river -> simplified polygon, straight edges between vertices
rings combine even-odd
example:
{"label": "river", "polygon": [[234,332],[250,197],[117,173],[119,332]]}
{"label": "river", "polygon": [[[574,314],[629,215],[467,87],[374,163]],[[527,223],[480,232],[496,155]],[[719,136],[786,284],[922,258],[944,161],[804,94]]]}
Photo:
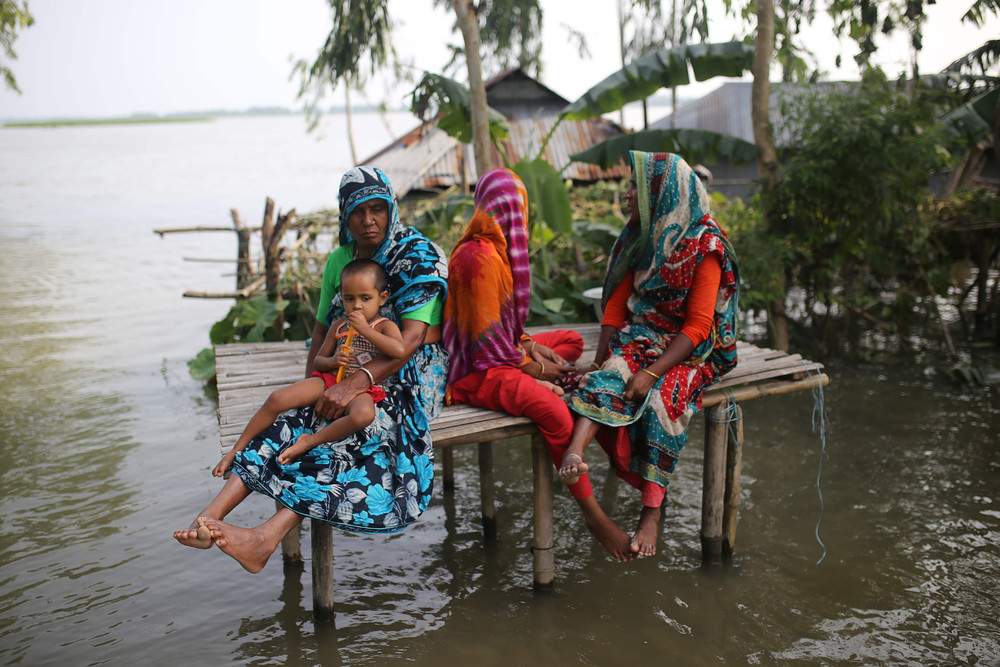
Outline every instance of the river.
{"label": "river", "polygon": [[[995,391],[959,385],[937,370],[948,365],[928,352],[905,360],[828,364],[831,385],[822,393],[773,397],[745,404],[744,484],[736,557],[727,568],[702,569],[699,542],[702,419],[696,418],[673,485],[658,556],[619,565],[593,545],[567,492],[556,490],[556,586],[542,593],[531,590],[531,481],[528,445],[521,440],[495,447],[500,541],[489,546],[481,539],[475,448],[461,448],[456,455],[457,489],[445,495],[438,485],[430,508],[416,526],[393,536],[334,535],[337,610],[334,628],[313,624],[310,567],[285,573],[278,555],[260,575],[249,575],[221,552],[182,548],[172,538],[221,486],[209,473],[219,454],[214,398],[187,373],[186,361],[208,344],[208,329],[230,306],[229,301],[182,299],[185,289],[231,290],[233,265],[185,261],[184,257],[234,258],[235,235],[223,232],[156,237],[153,228],[229,224],[229,208],[237,207],[248,224],[258,224],[266,195],[282,210],[334,206],[339,176],[350,165],[339,117],[328,122],[325,139],[306,134],[302,117],[229,118],[199,123],[48,128],[0,129],[0,452],[7,463],[0,470],[0,665],[37,665],[586,664],[1000,664],[1000,397]],[[369,156],[390,139],[378,117],[359,114],[360,154]],[[273,512],[272,502],[254,496],[230,516],[236,524],[255,524]],[[625,526],[638,514],[638,497],[623,487],[610,514]],[[966,351],[969,361],[998,365],[996,352]],[[397,133],[411,128],[412,118],[394,113],[389,121]],[[607,466],[594,465],[599,486]]]}

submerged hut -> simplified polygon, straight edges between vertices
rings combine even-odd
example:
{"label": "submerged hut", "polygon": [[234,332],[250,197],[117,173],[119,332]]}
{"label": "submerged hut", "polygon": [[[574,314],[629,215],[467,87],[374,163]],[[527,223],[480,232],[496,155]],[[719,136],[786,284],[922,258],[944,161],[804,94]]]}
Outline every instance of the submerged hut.
{"label": "submerged hut", "polygon": [[[387,174],[400,199],[434,195],[450,187],[459,186],[467,190],[478,180],[471,144],[463,144],[438,128],[433,120],[424,123],[361,162],[378,166]],[[508,139],[493,147],[493,164],[515,163],[523,158],[536,158],[545,138],[557,123],[559,112],[570,102],[519,69],[509,70],[486,82],[487,104],[505,116],[509,124]],[[601,118],[584,121],[562,121],[555,130],[541,156],[558,169],[564,178],[580,182],[626,177],[628,168],[623,164],[607,169],[570,160],[569,155],[626,132],[617,123]]]}

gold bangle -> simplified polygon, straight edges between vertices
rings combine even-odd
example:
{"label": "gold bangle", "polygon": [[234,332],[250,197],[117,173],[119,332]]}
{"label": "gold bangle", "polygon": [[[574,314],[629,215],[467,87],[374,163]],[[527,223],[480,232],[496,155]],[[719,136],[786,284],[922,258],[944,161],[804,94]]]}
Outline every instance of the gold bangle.
{"label": "gold bangle", "polygon": [[532,344],[529,350],[529,353],[533,354],[536,343],[536,341],[532,340],[531,341]]}
{"label": "gold bangle", "polygon": [[596,362],[592,362],[590,366],[590,368],[597,369],[595,370],[600,370],[601,366],[601,365]]}
{"label": "gold bangle", "polygon": [[659,375],[658,375],[651,371],[647,368],[643,368],[642,371],[655,378],[658,380],[663,376]]}
{"label": "gold bangle", "polygon": [[358,369],[364,372],[367,376],[370,382],[370,388],[374,387],[375,382],[372,374],[366,367],[362,366]]}
{"label": "gold bangle", "polygon": [[540,373],[538,377],[541,378],[545,371],[544,362],[540,361],[539,360],[540,368],[541,368]]}

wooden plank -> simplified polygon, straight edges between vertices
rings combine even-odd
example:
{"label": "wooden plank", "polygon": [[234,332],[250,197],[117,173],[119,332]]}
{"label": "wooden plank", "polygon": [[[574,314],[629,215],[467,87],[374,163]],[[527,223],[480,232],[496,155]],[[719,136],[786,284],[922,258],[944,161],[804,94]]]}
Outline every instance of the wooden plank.
{"label": "wooden plank", "polygon": [[[219,394],[220,442],[225,450],[232,446],[245,424],[273,390],[301,379],[308,351],[302,342],[231,344],[215,346]],[[738,366],[706,391],[703,407],[707,408],[720,402],[730,395],[741,401],[782,393],[804,390],[829,381],[821,372],[822,364],[802,360],[801,356],[738,341]],[[430,427],[435,447],[449,447],[532,434],[538,431],[527,417],[516,417],[471,406],[447,406]],[[589,323],[557,327],[528,327],[528,334],[560,328],[572,328],[584,337],[585,347],[582,359],[592,358],[600,332],[600,324]]]}

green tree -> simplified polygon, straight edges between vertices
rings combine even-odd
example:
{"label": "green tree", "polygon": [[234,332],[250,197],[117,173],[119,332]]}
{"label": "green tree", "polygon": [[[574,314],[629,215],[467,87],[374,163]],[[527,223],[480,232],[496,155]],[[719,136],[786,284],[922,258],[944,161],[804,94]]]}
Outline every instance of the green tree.
{"label": "green tree", "polygon": [[838,88],[828,85],[793,96],[783,104],[782,115],[792,137],[783,153],[768,215],[768,232],[792,245],[793,257],[787,269],[788,284],[801,287],[806,294],[804,324],[811,325],[823,347],[835,346],[844,330],[834,322],[847,320],[847,343],[857,341],[856,323],[859,317],[872,318],[872,307],[900,306],[899,316],[910,311],[910,295],[928,296],[947,287],[947,281],[932,269],[937,263],[936,249],[930,240],[931,220],[927,211],[927,186],[931,175],[947,166],[947,155],[941,151],[936,102],[922,88],[911,94],[903,84],[889,82],[877,67],[864,74],[860,88]]}
{"label": "green tree", "polygon": [[[471,108],[472,138],[478,174],[491,169],[490,134],[481,54],[484,49],[492,54],[498,64],[504,65],[516,57],[518,63],[538,62],[542,15],[538,0],[496,0],[475,4],[470,0],[433,0],[439,4],[447,4],[455,11],[457,28],[463,36],[463,47],[469,80],[468,102]],[[329,36],[312,64],[300,63],[297,67],[301,80],[300,95],[315,98],[336,86],[339,81],[356,82],[363,73],[372,73],[396,61],[390,41],[392,26],[388,10],[388,0],[327,0],[333,11],[333,25]]]}
{"label": "green tree", "polygon": [[3,60],[12,61],[17,60],[17,55],[13,47],[19,31],[31,26],[34,22],[34,18],[30,12],[27,0],[20,2],[16,0],[0,0],[0,45],[2,45],[2,60],[0,60],[0,71],[8,88],[13,90],[19,94],[21,93],[12,70]]}

